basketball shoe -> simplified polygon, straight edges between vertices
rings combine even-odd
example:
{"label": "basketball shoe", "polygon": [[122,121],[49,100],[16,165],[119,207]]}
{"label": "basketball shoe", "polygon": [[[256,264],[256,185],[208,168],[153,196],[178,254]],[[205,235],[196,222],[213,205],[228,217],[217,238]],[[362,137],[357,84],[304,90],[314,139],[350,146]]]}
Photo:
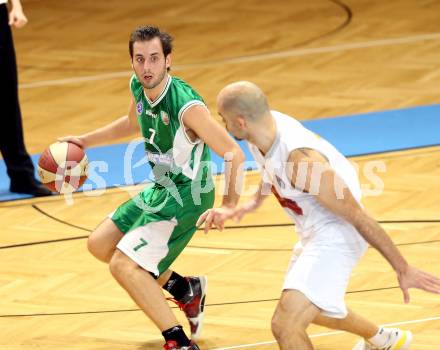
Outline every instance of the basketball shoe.
{"label": "basketball shoe", "polygon": [[200,348],[195,343],[191,341],[191,344],[188,346],[180,346],[176,341],[172,340],[168,340],[164,346],[162,347],[166,350],[200,350]]}
{"label": "basketball shoe", "polygon": [[352,350],[404,350],[408,349],[411,343],[412,339],[412,334],[410,331],[406,331],[396,328],[388,328],[387,330],[389,331],[388,340],[385,346],[379,348],[364,340],[359,341],[353,348]]}
{"label": "basketball shoe", "polygon": [[169,299],[178,305],[180,309],[184,312],[189,322],[190,327],[191,331],[191,338],[196,340],[200,338],[203,323],[205,299],[207,290],[207,276],[200,276],[196,277],[188,276],[190,277],[185,277],[189,283],[189,290],[185,296],[181,300]]}

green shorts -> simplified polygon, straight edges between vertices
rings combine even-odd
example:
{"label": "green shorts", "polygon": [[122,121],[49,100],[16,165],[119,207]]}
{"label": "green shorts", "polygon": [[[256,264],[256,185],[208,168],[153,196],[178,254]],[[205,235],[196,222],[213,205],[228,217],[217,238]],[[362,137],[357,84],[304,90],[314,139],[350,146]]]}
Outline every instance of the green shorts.
{"label": "green shorts", "polygon": [[116,247],[146,270],[158,276],[168,269],[173,262],[189,242],[196,230],[195,224],[202,213],[213,206],[215,193],[213,184],[197,187],[194,182],[179,186],[171,190],[155,184],[145,189],[135,197],[122,204],[110,217],[119,229],[125,234]]}

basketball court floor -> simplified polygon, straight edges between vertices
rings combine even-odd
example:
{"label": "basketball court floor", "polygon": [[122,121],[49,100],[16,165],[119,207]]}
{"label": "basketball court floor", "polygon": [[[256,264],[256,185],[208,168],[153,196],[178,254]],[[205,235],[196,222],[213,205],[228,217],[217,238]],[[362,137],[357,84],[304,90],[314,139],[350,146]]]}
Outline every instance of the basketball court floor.
{"label": "basketball court floor", "polygon": [[[362,120],[371,120],[380,112],[383,120],[356,135],[336,134],[334,141],[350,144],[358,142],[367,151],[347,153],[360,169],[361,182],[368,194],[363,201],[365,207],[381,223],[411,264],[440,276],[440,142],[435,141],[440,132],[438,107],[440,76],[440,2],[432,0],[368,1],[364,0],[260,1],[191,1],[165,0],[159,3],[134,0],[124,3],[117,1],[88,1],[22,0],[29,24],[14,33],[19,69],[21,106],[24,118],[26,145],[32,154],[40,153],[59,136],[79,134],[103,125],[126,113],[129,99],[128,82],[131,72],[128,50],[128,34],[139,24],[157,24],[175,36],[172,74],[182,78],[199,90],[216,119],[215,96],[225,84],[238,80],[252,80],[267,93],[272,108],[308,122],[362,114]],[[112,278],[107,266],[97,261],[86,250],[86,236],[103,218],[142,186],[137,185],[78,192],[68,201],[63,197],[10,199],[0,202],[0,350],[61,349],[88,350],[161,349],[163,342],[159,332]],[[269,198],[262,208],[238,224],[230,223],[226,231],[198,232],[173,267],[182,274],[206,274],[209,282],[203,339],[199,343],[203,350],[236,349],[277,349],[270,328],[270,320],[280,293],[292,246],[297,240],[294,228],[274,198]],[[413,350],[438,350],[440,346],[440,296],[412,290],[412,303],[405,305],[393,271],[376,250],[370,248],[354,272],[348,289],[347,303],[352,309],[380,324],[392,324],[412,331],[414,335]],[[357,340],[356,336],[311,325],[309,332],[317,350],[350,350]],[[259,178],[257,172],[249,171],[246,178],[245,201]],[[372,165],[379,182],[372,181],[365,169]],[[374,152],[369,149],[380,136],[382,141]],[[382,183],[384,188],[376,194],[370,191]],[[178,318],[187,327],[183,315],[175,309]],[[417,112],[408,119],[409,110]],[[383,111],[395,111],[395,117]],[[0,176],[7,183],[6,173]]]}

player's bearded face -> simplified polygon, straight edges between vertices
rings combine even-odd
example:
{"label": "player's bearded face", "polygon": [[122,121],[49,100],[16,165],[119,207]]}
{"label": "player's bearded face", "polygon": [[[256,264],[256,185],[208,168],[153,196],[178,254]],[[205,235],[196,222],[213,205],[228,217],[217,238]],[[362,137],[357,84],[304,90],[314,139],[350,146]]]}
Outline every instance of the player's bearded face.
{"label": "player's bearded face", "polygon": [[163,82],[167,74],[167,67],[170,63],[170,56],[166,57],[164,55],[161,43],[158,37],[147,41],[136,41],[133,45],[133,55],[132,66],[139,81],[145,89],[153,89]]}
{"label": "player's bearded face", "polygon": [[144,76],[140,77],[138,76],[139,81],[140,81],[144,88],[148,89],[152,89],[159,85],[163,80],[164,79],[167,72],[165,61],[164,62],[162,67],[163,68],[156,72],[146,72]]}

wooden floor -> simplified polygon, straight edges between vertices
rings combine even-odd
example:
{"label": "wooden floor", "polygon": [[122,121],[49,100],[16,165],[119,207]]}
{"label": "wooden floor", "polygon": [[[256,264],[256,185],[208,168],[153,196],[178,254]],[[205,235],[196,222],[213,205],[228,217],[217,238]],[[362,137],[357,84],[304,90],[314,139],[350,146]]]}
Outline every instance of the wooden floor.
{"label": "wooden floor", "polygon": [[[169,30],[175,37],[174,74],[186,79],[204,96],[215,116],[215,95],[226,83],[243,79],[255,81],[268,93],[272,108],[294,115],[301,120],[438,103],[438,87],[440,83],[440,2],[432,0],[369,1],[365,0],[260,1],[256,0],[211,2],[199,0],[188,3],[166,0],[159,3],[135,0],[124,3],[117,1],[88,1],[22,0],[30,22],[24,29],[14,32],[20,72],[21,96],[27,146],[31,153],[40,152],[59,136],[81,133],[102,125],[125,113],[128,106],[130,65],[127,47],[128,33],[139,24],[154,23]],[[125,189],[111,189],[98,196],[87,193],[76,193],[71,204],[58,197],[0,203],[2,230],[0,243],[0,350],[63,349],[93,350],[158,349],[163,345],[160,334],[111,277],[106,266],[87,254],[86,236],[107,214],[130,196]],[[173,267],[183,274],[207,274],[210,282],[202,350],[242,348],[276,349],[270,330],[270,319],[279,295],[291,248],[296,240],[293,226],[272,197],[259,212],[223,232],[198,233]],[[386,167],[386,172],[378,173],[385,184],[381,195],[365,197],[365,206],[384,226],[410,262],[440,276],[440,147],[427,148],[353,158],[363,170],[368,161],[381,161]],[[393,271],[374,249],[370,249],[354,271],[346,300],[350,307],[380,324],[399,324],[415,333],[413,350],[438,350],[440,346],[440,297],[416,291],[412,291],[412,304],[404,305]],[[314,344],[317,350],[349,350],[357,340],[355,336],[310,326]],[[248,173],[248,187],[258,182],[258,174]],[[368,178],[360,176],[365,188],[372,185]]]}

